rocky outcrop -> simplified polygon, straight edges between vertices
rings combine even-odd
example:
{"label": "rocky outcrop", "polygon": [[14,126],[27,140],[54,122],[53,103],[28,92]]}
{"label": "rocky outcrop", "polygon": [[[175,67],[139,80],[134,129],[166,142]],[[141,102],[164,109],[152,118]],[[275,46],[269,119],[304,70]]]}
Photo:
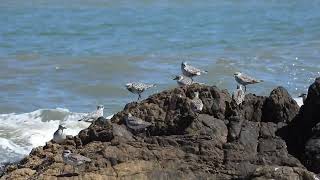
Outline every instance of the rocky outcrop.
{"label": "rocky outcrop", "polygon": [[285,88],[281,87],[278,87],[272,91],[270,95],[267,99],[265,103],[264,113],[264,117],[263,121],[268,122],[276,122],[274,123],[283,122],[287,123],[289,122],[295,117],[299,110],[299,107],[295,101],[291,97]]}
{"label": "rocky outcrop", "polygon": [[[239,106],[235,104],[226,90],[221,90],[214,86],[212,87],[195,84],[190,86],[169,90],[153,95],[139,103],[134,102],[127,104],[123,110],[115,115],[110,121],[100,118],[88,128],[83,130],[75,137],[69,137],[63,145],[48,142],[46,146],[36,148],[23,160],[18,165],[7,167],[2,179],[12,179],[12,177],[21,177],[37,179],[73,178],[80,179],[264,179],[268,178],[281,179],[312,179],[316,176],[307,170],[299,160],[288,153],[287,146],[284,136],[279,136],[279,131],[288,132],[288,127],[287,123],[293,123],[297,120],[293,117],[298,113],[297,105],[284,88],[276,88],[269,97],[257,96],[253,94],[247,94],[243,103]],[[64,148],[92,159],[90,163],[77,167],[74,172],[72,166],[64,164],[61,155]],[[146,131],[141,133],[131,132],[125,127],[125,117],[130,113],[152,124]],[[190,101],[195,91],[201,92],[199,96],[204,103],[204,107],[200,114],[193,112],[190,105]]]}
{"label": "rocky outcrop", "polygon": [[283,127],[278,133],[281,137],[286,140],[288,147],[289,152],[301,160],[304,165],[309,169],[316,173],[320,173],[320,165],[319,167],[320,159],[320,111],[320,78],[316,78],[315,82],[309,87],[308,92],[307,98],[303,105],[300,109],[299,113],[288,126]]}

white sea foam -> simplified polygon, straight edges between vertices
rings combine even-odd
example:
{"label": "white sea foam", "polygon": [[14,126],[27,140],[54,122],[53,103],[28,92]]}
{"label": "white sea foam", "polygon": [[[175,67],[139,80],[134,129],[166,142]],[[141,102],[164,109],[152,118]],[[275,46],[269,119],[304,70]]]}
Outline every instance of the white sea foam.
{"label": "white sea foam", "polygon": [[303,105],[303,101],[302,98],[294,98],[294,99],[300,107]]}
{"label": "white sea foam", "polygon": [[[76,135],[83,129],[87,128],[91,124],[86,122],[79,122],[78,120],[82,118],[86,113],[77,113],[71,112],[67,109],[58,108],[56,109],[40,109],[29,113],[17,114],[13,113],[9,114],[0,114],[0,154],[3,155],[0,159],[0,163],[8,160],[8,158],[17,158],[13,160],[17,160],[30,152],[32,148],[45,145],[46,142],[51,140],[53,135],[57,128],[60,123],[68,128],[64,131],[68,135]],[[112,116],[106,117],[111,119]]]}

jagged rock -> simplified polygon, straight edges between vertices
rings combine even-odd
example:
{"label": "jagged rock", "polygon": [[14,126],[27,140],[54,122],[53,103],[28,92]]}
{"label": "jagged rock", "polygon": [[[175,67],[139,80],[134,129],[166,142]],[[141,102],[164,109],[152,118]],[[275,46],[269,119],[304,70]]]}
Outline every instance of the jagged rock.
{"label": "jagged rock", "polygon": [[109,122],[108,124],[107,121],[107,120],[102,117],[101,116],[98,120],[93,122],[88,128],[81,131],[78,136],[80,138],[82,146],[90,142],[95,141],[107,142],[111,140],[112,140],[113,136],[112,131],[112,127]]}
{"label": "jagged rock", "polygon": [[314,172],[315,172],[319,173],[320,171],[320,131],[320,123],[319,123],[312,129],[313,135],[308,141],[307,141],[305,146],[304,157],[307,168],[308,167]]}
{"label": "jagged rock", "polygon": [[279,135],[285,140],[288,146],[288,151],[293,155],[302,161],[305,166],[316,173],[320,173],[319,162],[320,151],[319,140],[320,142],[319,132],[317,124],[320,123],[320,78],[316,78],[315,82],[309,87],[308,92],[307,98],[304,104],[300,109],[299,114],[286,126],[280,129],[277,133]]}
{"label": "jagged rock", "polygon": [[292,98],[285,88],[281,87],[278,87],[272,91],[270,95],[266,100],[264,107],[264,112],[263,121],[268,122],[276,122],[274,123],[283,122],[287,123],[289,122],[295,117],[299,110],[299,106],[297,105],[296,101],[292,99]]}
{"label": "jagged rock", "polygon": [[[291,97],[281,88],[274,90],[270,97],[257,96],[252,94],[246,95],[244,102],[238,106],[233,103],[230,96],[226,90],[220,90],[216,87],[195,84],[193,85],[169,90],[153,95],[139,103],[135,102],[127,104],[124,109],[115,115],[110,122],[101,117],[87,128],[81,131],[78,136],[67,138],[66,142],[60,145],[50,141],[43,147],[36,148],[23,160],[17,165],[16,169],[6,170],[5,177],[9,177],[22,168],[29,169],[36,172],[25,175],[35,179],[66,179],[70,178],[81,179],[233,179],[260,178],[268,177],[268,169],[256,170],[265,166],[284,167],[283,173],[273,174],[269,177],[282,177],[286,176],[294,178],[299,177],[303,178],[313,174],[307,171],[299,161],[288,153],[286,142],[278,134],[279,129],[287,129],[286,122],[290,122],[291,117],[288,113],[296,113]],[[77,168],[77,176],[73,176],[73,167],[64,164],[61,155],[64,149],[68,149],[91,159],[92,161]],[[146,133],[132,134],[126,127],[124,119],[129,112],[145,121],[152,123]],[[189,102],[196,90],[200,93],[200,98],[204,104],[203,110],[199,113],[193,112]],[[310,156],[318,152],[313,150],[313,148],[309,148]],[[282,113],[279,107],[283,107],[286,113]],[[268,108],[272,114],[265,113]],[[69,172],[61,175],[60,171]],[[278,97],[282,101],[275,101]],[[272,120],[265,120],[272,116]],[[271,104],[275,106],[273,110]]]}
{"label": "jagged rock", "polygon": [[244,101],[239,105],[234,104],[236,103],[230,103],[229,108],[226,113],[227,118],[237,117],[240,118],[251,121],[260,122],[262,118],[263,112],[263,108],[266,98],[267,97],[257,96],[253,94],[247,94],[245,97]]}
{"label": "jagged rock", "polygon": [[138,104],[134,102],[134,103],[127,104],[123,111],[116,114],[111,120],[112,121],[120,124],[124,124],[124,118],[129,112],[142,119],[148,122],[152,122],[154,124],[150,129],[150,134],[155,135],[173,135],[184,134],[185,129],[191,124],[196,115],[192,110],[188,100],[192,98],[193,92],[200,92],[199,98],[203,101],[204,105],[203,111],[200,113],[208,114],[216,118],[220,119],[224,119],[224,116],[226,108],[226,104],[231,101],[230,95],[225,91],[220,91],[216,86],[211,87],[195,84],[189,87],[177,88],[172,90],[168,90],[161,93],[150,96],[150,97]]}

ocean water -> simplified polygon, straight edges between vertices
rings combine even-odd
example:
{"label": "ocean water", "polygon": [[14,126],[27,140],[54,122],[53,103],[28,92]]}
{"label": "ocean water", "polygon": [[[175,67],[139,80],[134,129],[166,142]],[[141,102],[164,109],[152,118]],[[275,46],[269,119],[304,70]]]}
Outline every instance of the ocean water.
{"label": "ocean water", "polygon": [[181,61],[186,61],[198,67],[208,70],[208,74],[197,78],[198,81],[233,91],[236,85],[232,75],[236,71],[241,71],[265,81],[261,84],[248,87],[248,91],[261,95],[268,95],[273,88],[280,85],[286,87],[293,97],[306,91],[308,87],[320,73],[320,1],[316,0],[303,1],[293,0],[278,1],[274,0],[204,0],[200,2],[188,0],[155,1],[139,0],[134,1],[98,0],[45,0],[12,0],[8,1],[0,0],[0,162],[18,160],[30,151],[32,147],[42,145],[51,138],[59,123],[63,121],[69,128],[68,134],[75,135],[89,124],[78,123],[77,119],[85,112],[94,110],[97,104],[104,104],[106,115],[111,115],[122,109],[125,104],[138,98],[130,93],[123,87],[127,82],[138,81],[149,83],[157,83],[157,87],[145,93],[143,97],[165,89],[176,87],[176,83],[172,80],[173,76],[179,74]]}

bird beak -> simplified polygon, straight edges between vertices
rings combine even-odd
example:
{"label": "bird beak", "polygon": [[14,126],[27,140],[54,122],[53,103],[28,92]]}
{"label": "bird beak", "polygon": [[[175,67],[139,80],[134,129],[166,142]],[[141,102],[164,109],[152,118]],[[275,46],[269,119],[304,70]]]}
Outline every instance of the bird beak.
{"label": "bird beak", "polygon": [[177,76],[172,79],[174,80],[178,80],[180,78]]}

